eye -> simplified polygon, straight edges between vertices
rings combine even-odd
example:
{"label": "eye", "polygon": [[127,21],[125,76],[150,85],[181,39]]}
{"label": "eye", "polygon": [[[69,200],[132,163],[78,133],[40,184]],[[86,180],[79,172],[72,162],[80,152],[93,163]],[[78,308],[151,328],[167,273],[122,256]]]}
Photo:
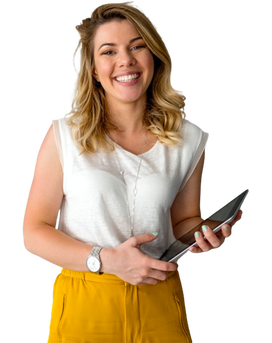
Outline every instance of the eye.
{"label": "eye", "polygon": [[131,51],[139,50],[144,48],[147,46],[142,45],[138,45],[133,47],[132,46]]}
{"label": "eye", "polygon": [[109,50],[104,52],[103,51],[102,55],[110,56],[115,54],[115,52],[111,50]]}

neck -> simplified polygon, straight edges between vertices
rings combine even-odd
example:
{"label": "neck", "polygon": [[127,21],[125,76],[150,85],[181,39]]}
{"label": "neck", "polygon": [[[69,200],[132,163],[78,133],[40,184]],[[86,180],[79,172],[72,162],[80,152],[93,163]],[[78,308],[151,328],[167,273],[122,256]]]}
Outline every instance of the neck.
{"label": "neck", "polygon": [[115,104],[112,107],[108,102],[107,106],[107,110],[110,120],[118,129],[118,131],[128,134],[132,134],[140,131],[143,127],[143,120],[145,109],[145,104],[141,103],[131,103],[123,104],[119,105]]}

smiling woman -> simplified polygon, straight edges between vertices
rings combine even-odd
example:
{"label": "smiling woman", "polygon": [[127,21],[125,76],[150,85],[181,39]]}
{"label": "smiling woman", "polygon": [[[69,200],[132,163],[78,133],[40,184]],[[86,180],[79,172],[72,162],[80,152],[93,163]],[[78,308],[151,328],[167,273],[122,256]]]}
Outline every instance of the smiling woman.
{"label": "smiling woman", "polygon": [[[94,11],[91,18],[86,19],[77,28],[80,34],[81,64],[72,111],[68,117],[53,121],[40,150],[24,219],[24,236],[26,248],[31,252],[63,268],[55,283],[49,343],[64,342],[119,342],[192,342],[187,322],[182,288],[176,264],[159,260],[168,246],[200,222],[200,189],[205,147],[208,135],[195,125],[184,119],[184,97],[173,89],[170,83],[171,59],[161,38],[149,20],[142,12],[126,3],[102,5]],[[206,241],[200,231],[196,233],[198,248],[191,252],[202,252],[220,246],[231,233],[231,226],[225,226],[217,235],[205,226]],[[60,215],[58,229],[55,228],[59,211]]]}
{"label": "smiling woman", "polygon": [[[178,144],[181,138],[179,131],[182,119],[185,97],[174,90],[170,84],[171,66],[171,59],[163,41],[151,22],[141,11],[125,4],[109,4],[98,7],[93,13],[92,17],[84,20],[77,28],[81,37],[78,48],[81,48],[81,66],[77,86],[77,91],[68,123],[73,127],[73,136],[79,147],[83,151],[95,152],[98,147],[107,148],[113,148],[111,141],[107,140],[106,134],[112,129],[117,129],[114,120],[109,120],[109,115],[114,109],[121,116],[121,109],[108,106],[105,98],[106,94],[103,83],[113,86],[113,80],[121,86],[137,85],[131,89],[120,87],[119,96],[132,96],[131,100],[138,98],[141,93],[140,87],[146,91],[146,95],[142,94],[143,98],[141,111],[146,112],[141,121],[149,132],[153,133],[160,142],[172,145]],[[139,110],[141,100],[134,103]],[[127,82],[131,76],[132,80],[136,76],[135,82]],[[108,73],[107,78],[103,79],[104,72]],[[115,70],[111,70],[115,63]],[[117,67],[120,62],[122,67]]]}

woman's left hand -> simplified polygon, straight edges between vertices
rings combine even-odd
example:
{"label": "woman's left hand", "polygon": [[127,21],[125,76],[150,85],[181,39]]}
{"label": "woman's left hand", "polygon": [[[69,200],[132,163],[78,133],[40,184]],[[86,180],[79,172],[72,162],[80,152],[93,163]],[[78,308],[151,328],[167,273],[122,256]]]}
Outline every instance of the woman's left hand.
{"label": "woman's left hand", "polygon": [[[190,247],[190,251],[194,253],[199,253],[208,251],[212,249],[220,247],[223,243],[225,239],[226,238],[230,236],[232,232],[232,227],[236,222],[240,220],[242,215],[242,211],[240,210],[239,210],[238,214],[232,222],[228,224],[224,224],[221,228],[221,230],[216,233],[215,233],[207,226],[203,226],[202,228],[203,232],[197,231],[195,234],[195,238],[198,246]],[[204,239],[204,234],[205,236],[206,239]]]}

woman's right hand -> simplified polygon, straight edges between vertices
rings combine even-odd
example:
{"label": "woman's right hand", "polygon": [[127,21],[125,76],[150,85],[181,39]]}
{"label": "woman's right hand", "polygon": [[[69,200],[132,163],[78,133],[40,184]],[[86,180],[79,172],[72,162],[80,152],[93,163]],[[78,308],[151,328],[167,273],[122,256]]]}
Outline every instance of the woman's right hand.
{"label": "woman's right hand", "polygon": [[157,235],[150,233],[132,237],[123,243],[114,248],[103,248],[100,253],[102,265],[101,271],[106,273],[113,274],[125,281],[134,285],[155,284],[160,280],[162,281],[167,278],[167,272],[173,271],[177,270],[177,264],[161,261],[153,258],[141,251],[140,247],[142,244],[150,242],[156,239]]}

